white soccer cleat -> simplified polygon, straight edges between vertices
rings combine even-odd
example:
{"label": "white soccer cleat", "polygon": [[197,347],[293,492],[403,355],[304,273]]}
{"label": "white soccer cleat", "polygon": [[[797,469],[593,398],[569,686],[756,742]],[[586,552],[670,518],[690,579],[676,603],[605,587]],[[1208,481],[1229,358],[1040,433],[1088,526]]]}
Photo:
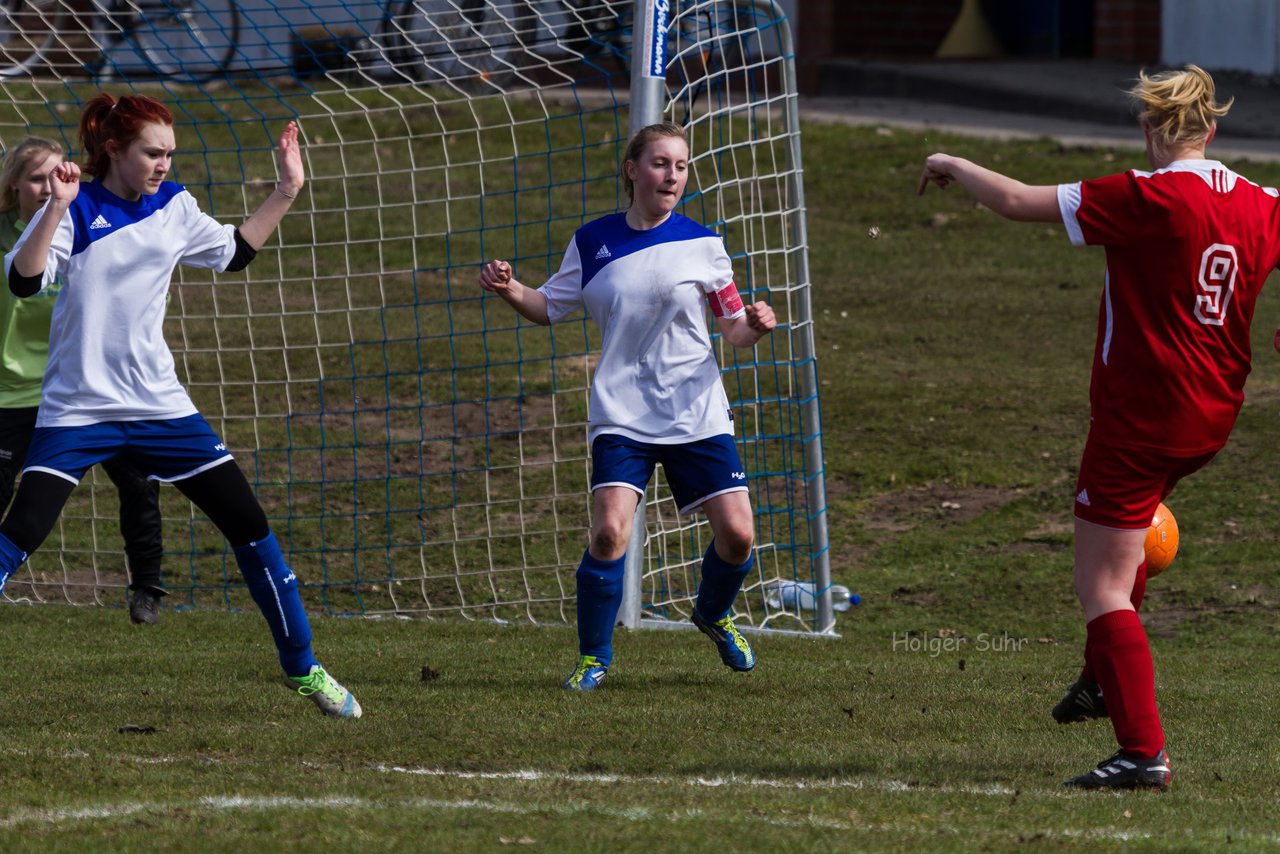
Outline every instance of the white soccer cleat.
{"label": "white soccer cleat", "polygon": [[352,694],[325,671],[323,667],[316,663],[305,677],[287,677],[287,684],[296,689],[299,695],[310,698],[327,715],[343,718],[359,718],[362,714],[361,707]]}

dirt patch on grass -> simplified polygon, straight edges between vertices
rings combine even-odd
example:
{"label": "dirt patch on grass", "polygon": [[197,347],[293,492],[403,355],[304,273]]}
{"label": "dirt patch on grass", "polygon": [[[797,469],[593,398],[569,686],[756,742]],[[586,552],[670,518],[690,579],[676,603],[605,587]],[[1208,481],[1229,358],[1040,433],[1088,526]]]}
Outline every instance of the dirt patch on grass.
{"label": "dirt patch on grass", "polygon": [[1240,601],[1224,602],[1213,600],[1195,600],[1183,590],[1154,588],[1148,588],[1140,613],[1142,621],[1149,636],[1170,640],[1177,639],[1182,628],[1189,623],[1225,616],[1260,611],[1277,611],[1277,603],[1266,597],[1269,591],[1261,586],[1242,591],[1244,598]]}
{"label": "dirt patch on grass", "polygon": [[833,506],[850,495],[858,491],[857,484],[841,474],[828,472],[824,478],[828,507]]}
{"label": "dirt patch on grass", "polygon": [[928,607],[935,605],[940,601],[940,595],[934,591],[926,589],[916,589],[904,587],[899,587],[891,593],[892,600],[898,603],[915,606]]}
{"label": "dirt patch on grass", "polygon": [[922,486],[885,495],[873,504],[868,512],[862,514],[862,521],[868,528],[894,532],[906,532],[923,523],[938,524],[961,524],[971,521],[990,510],[1003,506],[1014,500],[1021,492],[1015,489],[987,487],[961,488],[944,485],[927,484]]}
{"label": "dirt patch on grass", "polygon": [[833,580],[839,582],[843,579],[847,580],[852,577],[851,573],[859,571],[869,557],[880,546],[872,544],[843,544],[832,547],[830,562]]}

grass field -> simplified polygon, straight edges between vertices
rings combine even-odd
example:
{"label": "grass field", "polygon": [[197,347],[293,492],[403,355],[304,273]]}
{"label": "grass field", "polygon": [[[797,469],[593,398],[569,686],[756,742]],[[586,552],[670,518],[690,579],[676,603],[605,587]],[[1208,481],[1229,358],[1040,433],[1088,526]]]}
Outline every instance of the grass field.
{"label": "grass field", "polygon": [[[835,578],[860,593],[864,605],[841,616],[834,641],[757,635],[758,671],[746,676],[728,673],[703,637],[689,632],[620,633],[611,681],[595,695],[569,696],[557,688],[573,661],[572,630],[455,622],[317,619],[319,656],[359,696],[366,713],[360,722],[329,721],[278,684],[274,653],[256,613],[167,612],[156,629],[131,628],[122,608],[4,607],[0,647],[8,683],[0,719],[0,850],[282,849],[399,850],[890,850],[1276,850],[1280,774],[1273,723],[1278,694],[1275,504],[1280,500],[1280,359],[1265,346],[1280,317],[1280,299],[1266,291],[1259,303],[1257,364],[1234,440],[1214,463],[1179,487],[1169,502],[1183,530],[1181,556],[1151,587],[1144,607],[1175,778],[1167,795],[1068,793],[1060,783],[1111,753],[1115,744],[1106,723],[1057,727],[1047,713],[1077,671],[1084,631],[1070,583],[1070,512],[1074,473],[1087,422],[1087,380],[1103,265],[1100,251],[1071,249],[1061,228],[1003,223],[959,191],[914,197],[921,160],[939,148],[975,157],[1030,182],[1055,183],[1141,165],[1139,150],[1066,149],[1051,140],[999,143],[890,129],[806,125],[805,159]],[[1276,164],[1234,164],[1259,184],[1280,184]]]}

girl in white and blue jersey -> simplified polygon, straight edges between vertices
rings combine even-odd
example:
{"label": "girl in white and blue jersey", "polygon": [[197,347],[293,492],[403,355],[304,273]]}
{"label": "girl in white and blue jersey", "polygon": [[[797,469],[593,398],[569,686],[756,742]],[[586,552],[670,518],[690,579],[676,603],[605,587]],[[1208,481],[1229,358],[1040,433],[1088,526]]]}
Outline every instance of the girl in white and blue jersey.
{"label": "girl in white and blue jersey", "polygon": [[52,169],[50,197],[4,260],[11,292],[28,298],[59,279],[63,283],[52,312],[48,362],[36,424],[16,498],[0,526],[0,586],[47,537],[74,487],[90,466],[120,454],[155,480],[175,484],[228,538],[250,593],[269,624],[288,683],[331,716],[359,717],[362,710],[352,695],[321,667],[312,653],[310,627],[298,593],[296,575],[288,568],[259,501],[229,451],[198,411],[177,378],[174,361],[163,337],[165,299],[177,264],[221,271],[243,270],[278,225],[305,182],[296,124],[290,123],[279,138],[279,181],[274,191],[239,228],[220,224],[200,210],[192,194],[166,179],[175,145],[172,114],[162,103],[146,96],[126,96],[118,101],[104,92],[86,103],[79,129],[86,172],[97,180],[81,184],[81,168],[69,160]]}
{"label": "girl in white and blue jersey", "polygon": [[584,307],[602,332],[602,350],[591,388],[588,437],[591,446],[593,507],[590,542],[576,573],[579,659],[564,688],[590,691],[602,683],[612,660],[612,634],[623,592],[623,564],[635,511],[657,463],[661,463],[681,513],[705,512],[714,536],[704,556],[692,621],[715,642],[723,662],[736,671],[750,671],[756,662],[751,647],[732,622],[732,605],[753,563],[753,522],[744,469],[732,438],[732,416],[706,325],[706,309],[710,306],[722,336],[734,346],[750,347],[777,325],[774,313],[765,301],[744,306],[734,284],[732,265],[719,235],[674,211],[688,180],[689,145],[681,127],[666,122],[641,129],[628,144],[623,165],[624,182],[632,201],[627,211],[590,222],[576,232],[555,275],[536,291],[517,282],[507,261],[493,260],[480,273],[481,288],[499,295],[524,317],[542,325],[564,320]]}
{"label": "girl in white and blue jersey", "polygon": [[[20,299],[11,295],[0,265],[0,511],[8,507],[36,425],[42,383],[48,362],[50,322],[58,290],[57,284],[44,289],[37,298]],[[160,599],[165,595],[162,573],[163,544],[158,482],[152,481],[126,460],[118,457],[103,462],[102,467],[118,489],[120,523],[130,580],[129,614],[133,623],[156,623]],[[9,149],[0,168],[0,255],[12,249],[25,228],[50,196],[50,173],[64,158],[60,143],[32,135]]]}

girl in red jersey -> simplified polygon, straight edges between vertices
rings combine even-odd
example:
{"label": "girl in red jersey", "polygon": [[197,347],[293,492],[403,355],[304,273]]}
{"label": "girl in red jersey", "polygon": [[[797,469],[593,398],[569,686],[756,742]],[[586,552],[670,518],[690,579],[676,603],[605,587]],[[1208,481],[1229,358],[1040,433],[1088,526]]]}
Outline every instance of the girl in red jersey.
{"label": "girl in red jersey", "polygon": [[1280,263],[1280,199],[1275,189],[1258,187],[1204,153],[1230,103],[1218,104],[1211,76],[1192,64],[1182,70],[1143,75],[1129,92],[1139,110],[1151,172],[1136,171],[1056,186],[1030,186],[957,157],[937,153],[927,158],[917,191],[958,182],[994,212],[1012,220],[1063,223],[1073,244],[1105,246],[1106,268],[1090,390],[1091,424],[1080,468],[1075,501],[1075,586],[1087,619],[1086,664],[1081,677],[1053,713],[1060,722],[1110,716],[1120,750],[1092,770],[1065,783],[1086,789],[1167,788],[1171,775],[1155,696],[1152,657],[1137,611],[1145,588],[1144,536],[1154,512],[1179,479],[1204,466],[1226,442],[1241,406],[1251,356],[1249,331],[1256,299],[1270,271]]}

